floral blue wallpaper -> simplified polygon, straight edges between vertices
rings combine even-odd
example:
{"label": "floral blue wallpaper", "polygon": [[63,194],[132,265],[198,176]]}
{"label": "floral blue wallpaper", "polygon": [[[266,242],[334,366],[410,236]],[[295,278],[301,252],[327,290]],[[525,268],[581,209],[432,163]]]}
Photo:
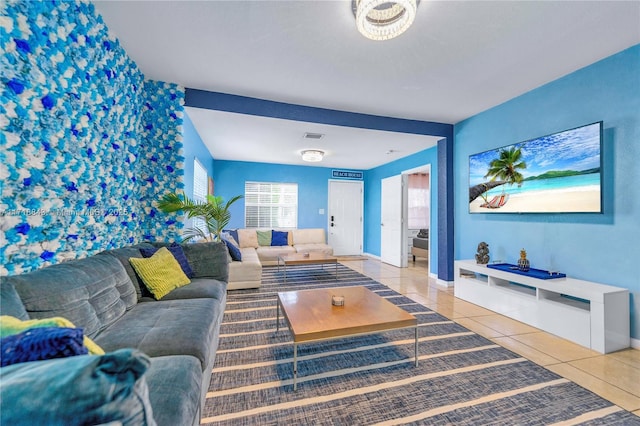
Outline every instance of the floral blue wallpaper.
{"label": "floral blue wallpaper", "polygon": [[0,220],[0,275],[14,275],[50,264],[149,239],[175,239],[182,225],[173,217],[158,213],[153,206],[159,194],[182,187],[183,176],[181,139],[184,90],[177,85],[145,80],[144,76],[107,28],[92,4],[82,1],[9,1],[0,4]]}
{"label": "floral blue wallpaper", "polygon": [[174,192],[183,189],[184,163],[182,136],[185,91],[174,84],[146,80],[144,85],[141,121],[140,144],[142,153],[138,170],[137,194],[143,216],[139,222],[141,235],[144,240],[156,240],[158,235],[170,240],[180,240],[179,230],[182,226],[176,215],[168,216],[155,208],[155,202],[168,192]]}

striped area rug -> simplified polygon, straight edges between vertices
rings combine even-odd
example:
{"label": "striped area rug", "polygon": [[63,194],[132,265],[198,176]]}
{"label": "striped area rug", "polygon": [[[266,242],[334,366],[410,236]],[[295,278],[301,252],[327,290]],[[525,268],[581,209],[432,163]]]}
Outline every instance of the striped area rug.
{"label": "striped area rug", "polygon": [[[308,265],[288,269],[286,285],[282,284],[282,272],[273,267],[263,268],[263,284],[261,289],[229,291],[213,375],[201,423],[215,425],[384,425],[407,424],[462,425],[618,424],[623,425],[640,424],[639,418],[589,391],[505,349],[377,282],[340,264],[337,281],[334,268]],[[416,316],[419,322],[419,366],[414,365],[414,330],[410,329],[298,345],[298,389],[293,391],[293,348],[290,335],[284,321],[276,334],[276,292],[283,291],[362,285]]]}

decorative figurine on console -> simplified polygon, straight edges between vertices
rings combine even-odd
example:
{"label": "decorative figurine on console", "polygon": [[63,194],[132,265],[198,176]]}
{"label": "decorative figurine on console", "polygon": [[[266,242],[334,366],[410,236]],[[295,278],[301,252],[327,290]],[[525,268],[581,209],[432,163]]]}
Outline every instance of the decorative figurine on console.
{"label": "decorative figurine on console", "polygon": [[486,242],[482,242],[478,244],[477,253],[475,256],[477,264],[488,264],[490,259],[489,254],[489,247],[487,243]]}
{"label": "decorative figurine on console", "polygon": [[518,268],[520,271],[527,272],[530,270],[530,261],[526,258],[527,254],[524,248],[520,252],[520,258],[518,261]]}

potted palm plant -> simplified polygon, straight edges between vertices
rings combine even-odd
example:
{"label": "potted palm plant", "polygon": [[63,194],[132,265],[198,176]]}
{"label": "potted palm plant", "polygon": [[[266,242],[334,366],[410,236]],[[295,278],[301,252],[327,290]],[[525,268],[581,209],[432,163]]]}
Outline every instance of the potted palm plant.
{"label": "potted palm plant", "polygon": [[183,234],[185,242],[194,238],[203,238],[208,241],[221,241],[221,235],[222,231],[228,224],[231,218],[229,207],[235,202],[244,197],[241,195],[235,196],[225,203],[221,196],[215,196],[211,195],[207,196],[206,202],[195,201],[186,196],[184,192],[180,194],[172,193],[165,194],[158,203],[158,208],[165,213],[177,212],[186,213],[188,218],[200,218],[206,223],[206,232],[198,227],[192,227],[185,230]]}

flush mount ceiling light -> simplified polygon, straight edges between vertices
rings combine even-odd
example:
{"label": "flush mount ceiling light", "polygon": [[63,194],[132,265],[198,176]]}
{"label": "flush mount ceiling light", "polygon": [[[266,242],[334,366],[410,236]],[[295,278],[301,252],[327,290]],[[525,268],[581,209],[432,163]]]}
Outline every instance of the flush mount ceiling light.
{"label": "flush mount ceiling light", "polygon": [[408,29],[415,19],[418,0],[352,0],[352,6],[356,19],[356,24],[359,31],[366,37],[372,40],[387,40],[398,36]]}
{"label": "flush mount ceiling light", "polygon": [[320,150],[305,150],[301,152],[302,158],[303,161],[310,162],[320,162],[323,158],[325,152]]}

